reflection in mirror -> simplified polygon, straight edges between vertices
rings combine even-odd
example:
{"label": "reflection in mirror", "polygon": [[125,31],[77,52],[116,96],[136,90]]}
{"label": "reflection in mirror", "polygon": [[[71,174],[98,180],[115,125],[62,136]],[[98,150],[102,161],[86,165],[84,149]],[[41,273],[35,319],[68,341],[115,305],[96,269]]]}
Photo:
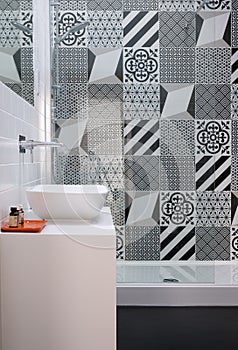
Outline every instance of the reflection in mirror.
{"label": "reflection in mirror", "polygon": [[0,39],[0,80],[4,83],[11,89],[30,103],[34,105],[34,87],[33,64],[33,52],[32,33],[33,23],[32,19],[33,15],[32,6],[32,0],[0,0],[0,30],[1,34]]}

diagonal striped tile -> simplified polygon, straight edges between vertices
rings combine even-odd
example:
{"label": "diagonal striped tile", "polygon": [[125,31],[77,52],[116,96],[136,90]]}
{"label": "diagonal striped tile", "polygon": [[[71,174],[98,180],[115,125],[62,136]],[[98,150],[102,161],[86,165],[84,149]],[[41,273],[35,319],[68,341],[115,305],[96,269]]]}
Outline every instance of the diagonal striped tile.
{"label": "diagonal striped tile", "polygon": [[183,227],[173,226],[161,227],[160,244],[160,256],[161,260],[195,260],[195,229],[193,225],[188,225]]}
{"label": "diagonal striped tile", "polygon": [[124,128],[124,151],[125,155],[159,155],[159,122],[156,120],[133,120],[129,121],[125,121]]}
{"label": "diagonal striped tile", "polygon": [[238,82],[238,48],[232,48],[231,63],[231,83],[233,83],[237,84]]}
{"label": "diagonal striped tile", "polygon": [[135,11],[129,12],[124,12],[123,26],[124,36],[123,43],[125,47],[152,47],[156,45],[158,41],[158,32],[159,28],[158,23],[158,12],[154,11],[145,12]]}
{"label": "diagonal striped tile", "polygon": [[231,157],[227,156],[221,156],[196,156],[196,190],[201,191],[219,191],[217,192],[225,191],[229,191],[231,184]]}

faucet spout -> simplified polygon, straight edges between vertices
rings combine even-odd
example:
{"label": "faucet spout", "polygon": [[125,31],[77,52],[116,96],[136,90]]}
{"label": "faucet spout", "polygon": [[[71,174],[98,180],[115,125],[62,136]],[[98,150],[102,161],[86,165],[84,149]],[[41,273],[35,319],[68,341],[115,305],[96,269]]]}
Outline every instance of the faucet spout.
{"label": "faucet spout", "polygon": [[65,146],[64,144],[59,142],[55,142],[51,141],[51,142],[28,140],[23,137],[20,134],[19,139],[19,152],[21,153],[25,153],[27,149],[28,150],[32,151],[35,147],[51,147],[55,148],[62,147],[64,148]]}

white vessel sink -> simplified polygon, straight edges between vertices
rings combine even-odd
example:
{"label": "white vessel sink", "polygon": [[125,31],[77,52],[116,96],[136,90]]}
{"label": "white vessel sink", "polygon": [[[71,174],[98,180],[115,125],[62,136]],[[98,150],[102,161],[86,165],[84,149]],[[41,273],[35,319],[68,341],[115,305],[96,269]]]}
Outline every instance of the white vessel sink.
{"label": "white vessel sink", "polygon": [[108,189],[102,185],[62,185],[48,184],[46,185],[39,185],[26,189],[27,198],[31,207],[36,214],[43,219],[58,219],[89,220],[96,217],[99,214],[105,203],[106,197],[108,193]]}

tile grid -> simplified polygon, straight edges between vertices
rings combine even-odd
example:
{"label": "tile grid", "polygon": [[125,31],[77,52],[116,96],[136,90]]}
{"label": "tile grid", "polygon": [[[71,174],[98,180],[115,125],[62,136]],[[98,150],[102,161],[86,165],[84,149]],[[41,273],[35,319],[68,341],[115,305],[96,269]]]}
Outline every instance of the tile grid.
{"label": "tile grid", "polygon": [[[236,55],[235,18],[237,9],[232,8],[232,24],[229,28],[228,18],[231,6],[221,0],[219,9],[207,6],[195,16],[195,8],[186,2],[162,2],[150,1],[115,1],[89,1],[87,9],[89,16],[93,16],[104,24],[116,20],[112,32],[107,32],[101,27],[96,26],[89,28],[88,57],[88,80],[77,82],[85,84],[89,90],[97,89],[98,93],[92,92],[88,99],[89,117],[85,132],[87,138],[86,153],[92,150],[97,157],[106,161],[105,157],[121,157],[123,166],[121,178],[115,178],[119,168],[114,169],[110,182],[121,194],[112,192],[107,202],[113,209],[114,220],[118,230],[118,258],[129,260],[168,260],[173,259],[230,260],[230,248],[227,244],[231,239],[228,232],[236,217],[231,222],[231,191],[235,190],[237,146],[235,142],[235,135],[237,114],[236,87]],[[208,17],[215,21],[215,16],[220,17],[224,28],[224,36],[220,37],[215,33],[214,38],[205,38],[204,33],[209,27],[209,22],[205,20],[201,23],[206,11]],[[109,98],[99,92],[111,86],[121,87],[120,93]],[[102,62],[112,62],[104,74],[100,72]],[[179,28],[170,33],[168,21]],[[206,249],[213,249],[211,254],[206,253]],[[98,39],[90,42],[90,36]],[[105,185],[108,180],[102,175]],[[133,33],[132,28],[139,26]],[[105,172],[104,166],[100,169]]]}

